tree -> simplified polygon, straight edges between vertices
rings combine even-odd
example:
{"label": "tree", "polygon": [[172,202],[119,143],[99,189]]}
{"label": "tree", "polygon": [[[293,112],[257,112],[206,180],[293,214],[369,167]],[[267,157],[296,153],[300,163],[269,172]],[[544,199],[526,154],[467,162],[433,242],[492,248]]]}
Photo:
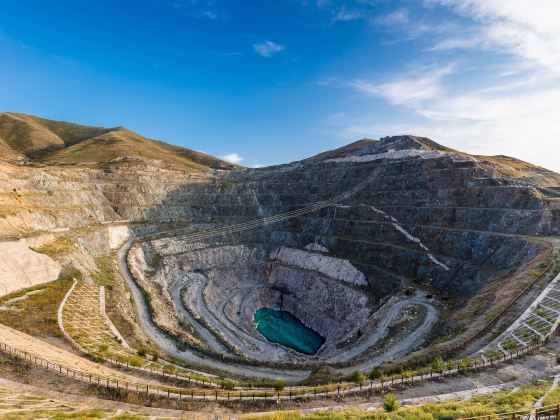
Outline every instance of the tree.
{"label": "tree", "polygon": [[280,380],[276,380],[274,383],[274,387],[276,391],[283,391],[286,385],[286,384],[284,381]]}
{"label": "tree", "polygon": [[442,357],[441,356],[437,356],[432,362],[431,366],[434,371],[440,372],[444,369],[445,365],[445,363]]}
{"label": "tree", "polygon": [[368,377],[371,380],[375,380],[381,377],[383,373],[379,368],[374,368],[369,372]]}
{"label": "tree", "polygon": [[358,384],[362,384],[365,382],[366,378],[366,376],[361,372],[357,370],[350,375],[350,381],[351,381]]}
{"label": "tree", "polygon": [[384,409],[388,412],[392,412],[397,410],[400,406],[400,404],[394,394],[388,394],[385,398],[383,404]]}
{"label": "tree", "polygon": [[459,373],[463,374],[467,373],[469,369],[472,365],[472,363],[471,359],[467,358],[462,358],[464,359],[461,359],[458,365],[458,369]]}
{"label": "tree", "polygon": [[234,384],[232,380],[230,379],[224,379],[223,381],[222,379],[222,384],[221,384],[223,389],[228,390],[234,390]]}

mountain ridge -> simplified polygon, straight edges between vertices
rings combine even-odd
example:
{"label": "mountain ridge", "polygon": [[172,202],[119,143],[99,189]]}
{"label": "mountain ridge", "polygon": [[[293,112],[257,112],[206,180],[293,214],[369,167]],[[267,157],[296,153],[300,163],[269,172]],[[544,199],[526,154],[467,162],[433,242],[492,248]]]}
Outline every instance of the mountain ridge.
{"label": "mountain ridge", "polygon": [[123,127],[110,128],[86,126],[64,121],[55,121],[32,115],[8,112],[0,112],[0,159],[12,161],[23,161],[59,165],[94,165],[106,163],[116,159],[134,156],[161,161],[193,170],[224,169],[240,168],[240,165],[233,164],[204,153],[144,137]]}

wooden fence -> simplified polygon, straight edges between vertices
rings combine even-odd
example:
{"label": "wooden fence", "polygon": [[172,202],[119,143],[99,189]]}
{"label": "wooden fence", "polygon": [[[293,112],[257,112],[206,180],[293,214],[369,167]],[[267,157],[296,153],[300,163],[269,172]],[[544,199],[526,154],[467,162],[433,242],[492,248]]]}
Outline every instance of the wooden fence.
{"label": "wooden fence", "polygon": [[244,389],[236,390],[188,388],[124,381],[71,368],[28,353],[5,343],[0,342],[0,351],[11,355],[45,369],[76,380],[118,391],[137,392],[146,395],[178,400],[207,400],[222,401],[289,400],[319,398],[329,398],[358,393],[373,392],[381,392],[394,386],[405,384],[414,384],[436,378],[441,378],[480,370],[521,356],[537,349],[548,341],[547,337],[540,342],[521,348],[516,352],[487,360],[474,360],[471,365],[462,365],[460,361],[453,367],[447,367],[441,370],[428,368],[415,371],[410,375],[404,374],[394,375],[384,380],[371,380],[360,384],[344,382],[316,386],[292,387],[277,391],[258,389],[250,390]]}

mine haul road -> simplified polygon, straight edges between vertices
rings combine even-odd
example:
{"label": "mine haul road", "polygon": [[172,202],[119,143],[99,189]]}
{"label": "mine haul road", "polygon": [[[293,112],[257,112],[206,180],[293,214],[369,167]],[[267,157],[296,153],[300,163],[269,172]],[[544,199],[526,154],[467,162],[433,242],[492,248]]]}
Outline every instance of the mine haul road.
{"label": "mine haul road", "polygon": [[139,322],[141,327],[148,337],[170,356],[182,360],[192,363],[202,367],[206,366],[246,377],[259,378],[280,379],[289,382],[297,382],[306,378],[311,372],[311,370],[282,370],[270,368],[244,365],[222,362],[213,358],[201,355],[188,348],[183,351],[178,349],[176,343],[165,334],[153,321],[143,294],[139,286],[133,278],[128,267],[127,260],[127,255],[134,240],[129,240],[118,252],[118,261],[121,271],[130,287],[134,300]]}
{"label": "mine haul road", "polygon": [[388,350],[383,352],[381,355],[371,358],[365,361],[340,370],[341,371],[347,373],[357,369],[364,371],[378,366],[387,361],[392,360],[405,355],[418,348],[423,343],[423,339],[428,335],[438,319],[438,311],[433,305],[429,304],[425,298],[419,293],[415,297],[397,302],[391,305],[381,319],[372,334],[367,335],[365,339],[353,345],[350,349],[327,360],[329,362],[345,362],[357,356],[387,336],[389,328],[398,318],[401,312],[406,306],[413,305],[419,305],[425,307],[427,311],[424,320],[414,331],[407,335]]}
{"label": "mine haul road", "polygon": [[[242,376],[253,378],[265,378],[283,380],[291,383],[303,380],[310,374],[312,370],[288,370],[228,363],[198,353],[188,348],[183,351],[178,348],[175,342],[164,333],[153,321],[144,294],[130,272],[127,261],[127,256],[133,242],[139,238],[134,238],[125,243],[118,252],[118,262],[122,273],[130,287],[141,327],[148,337],[170,356],[182,360],[204,367],[205,366]],[[391,307],[380,321],[379,328],[356,346],[351,352],[351,357],[370,347],[386,336],[389,327],[398,317],[403,308],[408,305],[415,304],[422,305],[427,309],[427,313],[421,325],[390,349],[382,354],[359,364],[346,368],[340,369],[341,372],[349,372],[356,369],[367,370],[379,365],[384,362],[404,355],[417,348],[424,338],[431,330],[438,318],[438,311],[423,298],[416,296],[410,299],[400,301]],[[342,354],[330,361],[343,361],[349,359]]]}

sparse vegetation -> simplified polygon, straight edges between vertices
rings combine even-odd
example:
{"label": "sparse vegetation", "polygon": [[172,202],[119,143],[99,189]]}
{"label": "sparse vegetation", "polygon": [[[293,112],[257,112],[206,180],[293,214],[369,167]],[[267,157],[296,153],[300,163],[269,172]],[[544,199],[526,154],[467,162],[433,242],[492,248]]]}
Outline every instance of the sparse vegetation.
{"label": "sparse vegetation", "polygon": [[92,274],[92,278],[98,285],[103,286],[110,290],[113,286],[114,282],[114,272],[113,259],[111,255],[102,257],[96,259],[97,270]]}
{"label": "sparse vegetation", "polygon": [[[295,412],[280,412],[256,416],[246,415],[244,420],[323,420],[327,419],[332,420],[431,420],[454,419],[464,417],[488,415],[519,410],[531,409],[536,401],[548,390],[550,383],[541,383],[520,386],[517,390],[509,390],[485,395],[477,396],[465,401],[452,401],[440,403],[430,403],[415,407],[399,407],[398,400],[390,398],[389,407],[396,408],[391,412],[371,411],[367,412],[356,410],[350,410],[338,412],[315,412],[305,415]],[[557,395],[550,395],[545,402],[546,403],[556,397],[560,397],[560,390]],[[384,410],[385,406],[386,399],[383,403]]]}
{"label": "sparse vegetation", "polygon": [[371,380],[376,380],[382,376],[383,372],[378,368],[374,368],[369,372],[368,377]]}
{"label": "sparse vegetation", "polygon": [[286,385],[286,383],[285,382],[281,380],[278,380],[274,382],[274,389],[277,391],[283,391]]}
{"label": "sparse vegetation", "polygon": [[443,371],[445,367],[445,363],[442,357],[441,356],[437,356],[432,362],[431,367],[434,371],[438,372],[442,372]]}
{"label": "sparse vegetation", "polygon": [[400,405],[399,401],[397,399],[394,394],[388,394],[385,398],[383,402],[383,406],[386,412],[393,412],[399,409]]}
{"label": "sparse vegetation", "polygon": [[362,384],[365,382],[366,378],[365,374],[357,370],[350,374],[349,379],[352,383],[353,382],[357,384]]}
{"label": "sparse vegetation", "polygon": [[57,237],[54,241],[37,248],[31,248],[35,251],[49,256],[55,259],[59,256],[68,254],[72,252],[75,248],[75,243],[68,235],[62,235]]}
{"label": "sparse vegetation", "polygon": [[75,270],[71,268],[65,268],[61,273],[58,279],[52,282],[43,284],[27,289],[6,295],[0,298],[0,306],[6,306],[6,309],[0,311],[0,323],[4,324],[36,337],[53,337],[62,338],[57,321],[57,312],[59,304],[70,287],[72,283],[72,278],[77,274]]}

